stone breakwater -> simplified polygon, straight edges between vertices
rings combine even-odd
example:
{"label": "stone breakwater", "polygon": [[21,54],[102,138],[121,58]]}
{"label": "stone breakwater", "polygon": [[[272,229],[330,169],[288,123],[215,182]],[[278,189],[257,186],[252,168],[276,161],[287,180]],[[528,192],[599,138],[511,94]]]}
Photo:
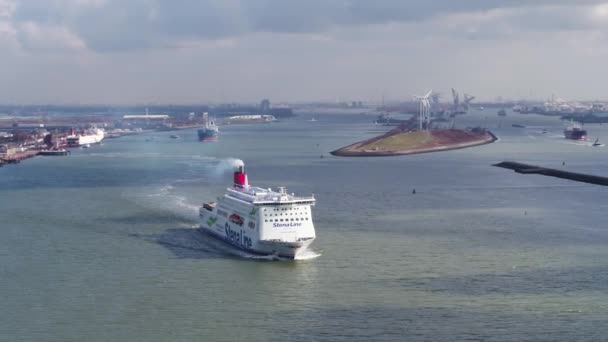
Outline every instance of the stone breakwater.
{"label": "stone breakwater", "polygon": [[518,173],[525,174],[534,174],[559,178],[599,185],[608,186],[608,177],[598,176],[588,174],[578,173],[532,165],[522,163],[507,161],[492,165],[495,166],[513,170]]}
{"label": "stone breakwater", "polygon": [[466,130],[449,129],[425,131],[404,131],[400,129],[395,129],[383,135],[349,145],[331,152],[332,155],[341,156],[359,157],[376,156],[392,156],[436,152],[477,146],[491,143],[497,140],[497,137],[489,131],[480,129]]}

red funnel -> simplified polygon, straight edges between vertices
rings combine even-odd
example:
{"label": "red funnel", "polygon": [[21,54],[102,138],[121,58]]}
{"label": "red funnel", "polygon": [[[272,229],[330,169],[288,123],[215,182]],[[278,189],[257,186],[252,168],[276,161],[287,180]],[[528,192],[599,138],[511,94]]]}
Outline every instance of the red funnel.
{"label": "red funnel", "polygon": [[238,189],[247,188],[248,186],[247,174],[244,171],[244,170],[243,166],[239,166],[238,170],[234,172],[234,184],[235,188],[240,188]]}

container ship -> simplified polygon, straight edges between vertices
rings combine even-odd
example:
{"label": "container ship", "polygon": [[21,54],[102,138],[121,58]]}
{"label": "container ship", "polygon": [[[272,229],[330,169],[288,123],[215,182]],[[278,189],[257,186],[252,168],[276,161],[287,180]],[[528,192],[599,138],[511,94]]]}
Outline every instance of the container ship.
{"label": "container ship", "polygon": [[84,131],[77,135],[72,129],[70,133],[66,138],[67,146],[70,147],[87,146],[93,144],[100,143],[104,139],[105,135],[104,130],[97,128],[94,128]]}
{"label": "container ship", "polygon": [[564,131],[564,135],[566,139],[573,140],[587,140],[587,131],[583,129],[579,126],[575,124],[571,123],[571,125],[567,127]]}
{"label": "container ship", "polygon": [[204,203],[199,212],[201,223],[201,230],[221,240],[235,248],[257,255],[274,256],[290,259],[297,259],[306,250],[316,237],[312,217],[311,208],[316,203],[313,195],[300,197],[293,194],[288,194],[285,187],[279,187],[277,191],[252,186],[248,184],[247,175],[244,170],[244,165],[240,165],[234,173],[234,185],[222,196],[217,198],[217,202]]}
{"label": "container ship", "polygon": [[199,141],[217,141],[219,137],[219,128],[216,126],[214,121],[207,121],[206,126],[198,130],[198,135]]}

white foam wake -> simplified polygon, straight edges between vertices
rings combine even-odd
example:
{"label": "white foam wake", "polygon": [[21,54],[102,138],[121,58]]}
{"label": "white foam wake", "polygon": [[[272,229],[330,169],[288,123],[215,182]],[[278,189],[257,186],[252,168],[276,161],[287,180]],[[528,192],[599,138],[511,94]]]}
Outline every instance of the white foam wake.
{"label": "white foam wake", "polygon": [[311,249],[307,249],[296,256],[295,260],[311,260],[320,257],[322,254],[315,251]]}

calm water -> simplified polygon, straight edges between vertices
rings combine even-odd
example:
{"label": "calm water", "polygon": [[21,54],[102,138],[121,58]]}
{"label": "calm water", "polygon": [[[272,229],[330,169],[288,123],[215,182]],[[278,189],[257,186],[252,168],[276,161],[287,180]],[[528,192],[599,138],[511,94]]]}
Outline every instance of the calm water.
{"label": "calm water", "polygon": [[[494,109],[457,118],[459,126],[484,124],[500,135],[500,142],[475,148],[431,154],[366,159],[330,157],[326,152],[379,133],[384,128],[371,125],[371,115],[315,115],[317,122],[308,122],[308,115],[269,125],[237,125],[222,127],[221,141],[209,144],[197,143],[195,130],[180,131],[181,139],[170,139],[167,132],[105,140],[103,145],[75,151],[67,158],[40,157],[0,169],[0,340],[5,341],[403,341],[599,341],[608,337],[608,193],[603,187],[532,175],[521,175],[489,165],[507,159],[563,168],[607,175],[608,171],[608,147],[596,148],[563,140],[558,119],[510,114],[501,125]],[[192,228],[197,224],[197,206],[221,194],[231,178],[224,170],[232,157],[245,160],[251,183],[263,186],[287,186],[290,191],[315,194],[318,203],[313,212],[318,237],[313,245],[320,258],[296,262],[272,262],[236,257]],[[608,143],[608,126],[588,125],[590,135]],[[528,129],[511,128],[513,122],[527,124]]]}

